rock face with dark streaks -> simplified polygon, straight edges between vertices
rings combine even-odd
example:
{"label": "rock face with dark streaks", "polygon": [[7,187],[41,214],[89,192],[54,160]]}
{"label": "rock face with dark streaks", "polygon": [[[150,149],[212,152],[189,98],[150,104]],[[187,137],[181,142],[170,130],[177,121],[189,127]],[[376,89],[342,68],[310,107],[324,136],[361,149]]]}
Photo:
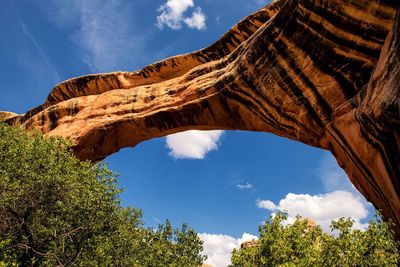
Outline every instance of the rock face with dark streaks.
{"label": "rock face with dark streaks", "polygon": [[399,2],[392,0],[278,0],[241,21],[211,46],[200,51],[163,60],[136,72],[119,72],[86,76],[70,79],[56,86],[43,104],[22,115],[6,113],[6,123],[38,129],[49,135],[57,135],[72,139],[76,155],[81,159],[100,160],[124,147],[133,146],[145,140],[191,129],[210,130],[216,129],[245,130],[268,132],[331,151],[360,192],[389,218],[395,220],[398,239],[400,236],[400,109],[399,98],[400,76],[400,33]]}

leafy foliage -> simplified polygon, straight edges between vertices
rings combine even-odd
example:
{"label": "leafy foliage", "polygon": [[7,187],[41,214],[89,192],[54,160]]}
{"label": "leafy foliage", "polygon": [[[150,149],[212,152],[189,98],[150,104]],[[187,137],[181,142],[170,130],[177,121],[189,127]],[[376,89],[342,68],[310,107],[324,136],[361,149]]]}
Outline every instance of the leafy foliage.
{"label": "leafy foliage", "polygon": [[350,219],[346,219],[342,218],[337,221],[332,221],[331,228],[335,233],[335,235],[326,234],[319,226],[313,226],[305,219],[298,217],[293,224],[285,225],[281,224],[287,219],[287,214],[279,213],[270,218],[263,225],[259,227],[260,239],[256,242],[254,246],[234,250],[232,257],[232,263],[231,267],[252,267],[257,266],[274,267],[311,266],[340,267],[357,266],[396,267],[399,262],[399,246],[394,239],[388,223],[383,222],[378,215],[370,223],[366,231],[354,230],[352,228],[354,221]]}
{"label": "leafy foliage", "polygon": [[174,229],[169,221],[155,230],[144,228],[141,221],[142,212],[138,209],[121,207],[116,174],[109,170],[105,164],[93,164],[89,162],[82,162],[75,158],[70,151],[68,142],[58,138],[48,138],[36,133],[28,133],[18,128],[10,127],[0,123],[0,266],[68,266],[72,265],[85,266],[200,266],[205,258],[199,254],[202,250],[202,242],[194,231],[185,225],[180,229]]}

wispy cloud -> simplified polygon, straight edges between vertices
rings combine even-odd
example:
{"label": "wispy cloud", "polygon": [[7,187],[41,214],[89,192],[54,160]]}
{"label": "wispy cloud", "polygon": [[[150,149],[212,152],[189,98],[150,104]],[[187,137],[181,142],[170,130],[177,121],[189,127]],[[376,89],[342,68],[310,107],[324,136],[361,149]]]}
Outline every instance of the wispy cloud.
{"label": "wispy cloud", "polygon": [[269,3],[275,1],[273,0],[274,1],[264,0],[255,0],[256,5],[261,6],[259,7],[264,6],[265,6]]}
{"label": "wispy cloud", "polygon": [[351,183],[347,175],[342,168],[338,165],[335,158],[331,154],[327,152],[322,158],[317,169],[317,173],[320,178],[324,188],[326,192],[337,190],[344,190],[348,191],[357,192],[355,188]]}
{"label": "wispy cloud", "polygon": [[231,236],[227,235],[215,234],[203,233],[199,235],[200,239],[204,242],[203,247],[203,254],[209,257],[205,263],[212,265],[214,267],[224,267],[228,266],[231,262],[231,254],[233,250],[239,248],[242,243],[247,241],[256,240],[258,239],[258,237],[247,233],[245,233],[239,238],[235,238]]}
{"label": "wispy cloud", "polygon": [[335,191],[330,193],[318,195],[300,194],[296,194],[290,193],[277,204],[270,200],[258,200],[256,203],[259,208],[265,209],[274,212],[287,212],[289,217],[287,223],[292,223],[297,215],[315,220],[326,232],[330,231],[329,226],[332,220],[336,220],[342,217],[350,217],[354,219],[355,223],[354,227],[357,229],[365,229],[366,225],[362,223],[363,219],[367,218],[368,214],[367,208],[360,198],[349,192],[343,191]]}
{"label": "wispy cloud", "polygon": [[358,197],[362,201],[364,205],[368,206],[372,206],[372,204],[368,202],[365,198],[355,187],[351,182],[349,178],[345,172],[338,164],[335,158],[334,158],[330,152],[326,152],[322,157],[316,170],[324,188],[325,192],[340,191],[346,191],[351,192],[354,196]]}
{"label": "wispy cloud", "polygon": [[221,25],[221,16],[219,15],[215,18],[216,24],[217,25]]}
{"label": "wispy cloud", "polygon": [[[174,30],[178,30],[182,28],[182,23],[186,24],[189,28],[203,30],[206,28],[206,17],[201,8],[199,7],[195,7],[193,0],[169,0],[158,8],[158,12],[160,13],[157,17],[157,25],[161,30],[165,26],[170,28]],[[190,8],[196,8],[189,17],[183,15]]]}
{"label": "wispy cloud", "polygon": [[240,190],[249,190],[253,189],[254,186],[248,182],[244,183],[246,184],[237,184],[236,187]]}
{"label": "wispy cloud", "polygon": [[[60,82],[60,79],[58,71],[50,61],[48,57],[38,42],[31,33],[24,22],[18,14],[17,12],[16,14],[16,18],[23,34],[32,44],[45,66],[45,70],[47,79],[50,79],[52,84],[56,84],[56,83]],[[29,61],[28,57],[27,59],[26,57],[26,62],[22,62],[24,65],[32,67],[33,63]]]}
{"label": "wispy cloud", "polygon": [[135,31],[134,26],[134,20],[135,16],[131,2],[127,0],[93,0],[89,1],[75,0],[69,1],[46,1],[38,2],[49,15],[50,18],[60,27],[71,29],[70,39],[79,49],[83,59],[93,72],[101,72],[112,71],[129,68],[130,69],[135,65],[134,63],[140,60],[145,44],[146,36]]}
{"label": "wispy cloud", "polygon": [[170,155],[175,158],[203,159],[208,152],[218,149],[219,140],[223,133],[223,131],[216,130],[214,131],[203,131],[191,130],[184,132],[170,135],[166,137],[166,145],[170,150]]}

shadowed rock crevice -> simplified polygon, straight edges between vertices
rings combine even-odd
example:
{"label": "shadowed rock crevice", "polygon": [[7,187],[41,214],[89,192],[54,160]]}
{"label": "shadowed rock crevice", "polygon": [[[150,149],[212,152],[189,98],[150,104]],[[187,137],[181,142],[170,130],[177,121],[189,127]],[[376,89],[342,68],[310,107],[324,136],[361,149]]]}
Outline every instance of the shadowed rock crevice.
{"label": "shadowed rock crevice", "polygon": [[72,139],[76,155],[81,159],[100,160],[124,147],[133,146],[145,140],[191,129],[209,130],[218,129],[268,132],[331,151],[359,191],[389,218],[394,220],[398,237],[400,238],[400,180],[399,131],[400,121],[399,88],[400,83],[399,18],[396,14],[399,5],[398,1],[336,0],[323,1],[313,0],[279,0],[244,19],[211,46],[193,53],[174,57],[155,63],[139,71],[98,74],[70,79],[56,86],[43,105],[28,111],[25,115],[6,114],[6,122],[12,125],[22,125],[27,128],[36,128],[49,135],[57,135]]}

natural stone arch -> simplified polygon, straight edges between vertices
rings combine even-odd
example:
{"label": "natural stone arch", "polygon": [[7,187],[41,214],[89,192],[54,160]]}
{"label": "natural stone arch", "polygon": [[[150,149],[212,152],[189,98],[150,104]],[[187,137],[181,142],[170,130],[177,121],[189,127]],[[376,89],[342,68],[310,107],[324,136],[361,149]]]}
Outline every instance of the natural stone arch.
{"label": "natural stone arch", "polygon": [[38,129],[47,134],[62,136],[73,140],[75,153],[80,159],[99,160],[123,147],[134,146],[141,141],[191,129],[211,130],[216,129],[246,130],[268,132],[331,151],[359,191],[383,213],[385,217],[393,219],[396,224],[397,237],[400,238],[400,111],[399,96],[400,74],[400,48],[398,3],[394,0],[278,0],[240,22],[214,44],[200,51],[163,60],[135,72],[121,72],[91,75],[67,80],[54,88],[44,104],[21,115],[5,113],[8,124]]}

